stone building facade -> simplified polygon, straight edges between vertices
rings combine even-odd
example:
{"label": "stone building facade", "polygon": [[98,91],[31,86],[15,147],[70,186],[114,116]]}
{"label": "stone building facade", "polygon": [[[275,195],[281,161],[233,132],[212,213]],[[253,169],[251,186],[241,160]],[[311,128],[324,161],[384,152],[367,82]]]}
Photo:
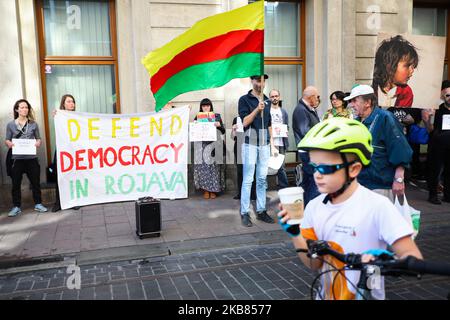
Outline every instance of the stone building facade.
{"label": "stone building facade", "polygon": [[[0,73],[0,129],[12,120],[12,108],[15,101],[21,98],[27,98],[34,108],[43,137],[43,145],[39,152],[43,182],[45,178],[45,168],[52,156],[53,126],[50,114],[59,104],[56,98],[66,93],[74,93],[81,111],[133,113],[154,110],[154,100],[149,90],[149,77],[140,60],[149,52],[163,45],[185,31],[200,19],[248,4],[247,0],[91,0],[88,7],[84,1],[36,0],[1,0],[0,5]],[[266,88],[280,88],[286,110],[292,111],[305,85],[316,85],[322,96],[321,114],[329,106],[328,95],[335,90],[349,91],[355,83],[370,83],[376,44],[377,32],[413,33],[415,24],[424,29],[419,18],[435,17],[437,32],[448,34],[450,8],[446,1],[427,1],[423,3],[411,0],[302,0],[298,1],[266,1],[266,69],[270,77]],[[221,88],[182,94],[173,101],[176,106],[193,105],[191,117],[195,117],[200,99],[207,97],[212,100],[216,111],[222,114],[226,127],[230,128],[237,111],[237,100],[250,89],[249,79],[236,79]],[[108,95],[95,101],[74,92],[82,86],[70,80],[67,72],[78,75],[85,71],[85,82],[106,78],[107,84],[100,88]],[[5,172],[6,146],[2,143],[0,147],[0,184],[10,184]],[[81,31],[86,27],[89,34],[73,37],[64,33],[64,28]],[[87,48],[96,32],[100,42],[109,48]],[[99,110],[91,105],[106,104],[105,109]],[[295,151],[288,156],[289,161],[295,160]],[[0,140],[4,141],[5,132],[1,129]]]}

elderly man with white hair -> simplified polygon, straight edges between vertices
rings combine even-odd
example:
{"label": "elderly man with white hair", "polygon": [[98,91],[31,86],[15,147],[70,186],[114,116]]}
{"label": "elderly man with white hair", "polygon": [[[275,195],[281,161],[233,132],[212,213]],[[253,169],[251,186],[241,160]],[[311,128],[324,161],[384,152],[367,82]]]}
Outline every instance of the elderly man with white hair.
{"label": "elderly man with white hair", "polygon": [[[320,97],[317,88],[309,86],[304,89],[302,97],[294,111],[293,115],[292,126],[294,133],[296,145],[300,142],[309,130],[320,121],[319,117],[316,111],[320,102]],[[308,153],[300,151],[299,156],[302,162],[302,174],[303,178],[300,185],[304,190],[304,205],[306,206],[308,202],[320,194],[318,190],[313,177],[314,171],[313,167],[309,163],[310,161]]]}

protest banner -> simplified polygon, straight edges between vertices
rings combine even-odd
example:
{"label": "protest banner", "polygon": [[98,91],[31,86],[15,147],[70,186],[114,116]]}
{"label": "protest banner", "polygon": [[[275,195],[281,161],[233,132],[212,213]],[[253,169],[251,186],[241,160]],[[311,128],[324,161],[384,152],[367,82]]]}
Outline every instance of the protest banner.
{"label": "protest banner", "polygon": [[187,198],[187,175],[189,107],[183,107],[159,112],[127,115],[113,114],[96,114],[76,112],[58,111],[55,117],[55,123],[58,167],[58,182],[62,209],[92,204],[135,200],[140,197],[149,196],[165,199]]}

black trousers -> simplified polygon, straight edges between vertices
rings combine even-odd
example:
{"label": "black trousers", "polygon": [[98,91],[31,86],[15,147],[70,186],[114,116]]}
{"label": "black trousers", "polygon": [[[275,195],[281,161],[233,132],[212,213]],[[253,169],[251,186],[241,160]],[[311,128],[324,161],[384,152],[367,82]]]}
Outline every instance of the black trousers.
{"label": "black trousers", "polygon": [[40,166],[37,158],[33,159],[24,159],[22,160],[16,159],[13,164],[12,171],[12,193],[13,205],[17,207],[21,207],[21,188],[22,178],[24,173],[26,174],[31,184],[32,190],[33,199],[36,204],[40,204],[42,200],[40,185]]}
{"label": "black trousers", "polygon": [[[281,167],[278,171],[277,175],[278,179],[278,186],[281,188],[285,188],[289,187],[289,183],[285,167],[285,161],[284,161]],[[280,154],[285,155],[286,155],[286,149],[283,145],[283,147],[279,146],[281,147],[278,147],[279,151]]]}
{"label": "black trousers", "polygon": [[433,143],[429,149],[428,154],[428,159],[427,163],[428,171],[428,178],[427,180],[428,184],[429,196],[432,197],[437,196],[437,187],[440,180],[441,171],[442,173],[443,182],[444,188],[444,198],[450,201],[450,146],[445,145],[436,143]]}
{"label": "black trousers", "polygon": [[57,152],[56,149],[54,155],[53,159],[52,168],[55,172],[56,184],[55,188],[56,186],[55,204],[56,206],[60,206],[60,197],[58,181],[57,158]]}
{"label": "black trousers", "polygon": [[417,144],[409,143],[411,148],[413,151],[411,166],[411,174],[414,175],[418,175],[423,174],[422,169],[421,171],[420,154],[420,144]]}

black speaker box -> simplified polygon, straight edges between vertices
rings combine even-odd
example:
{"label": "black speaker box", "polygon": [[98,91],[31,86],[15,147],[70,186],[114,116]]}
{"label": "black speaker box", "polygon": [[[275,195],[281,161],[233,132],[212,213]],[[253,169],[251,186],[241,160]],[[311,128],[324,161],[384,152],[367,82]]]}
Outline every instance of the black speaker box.
{"label": "black speaker box", "polygon": [[161,207],[160,200],[151,197],[139,198],[135,203],[136,221],[136,232],[137,236],[141,239],[149,237],[158,237],[160,236],[162,220],[161,222]]}

